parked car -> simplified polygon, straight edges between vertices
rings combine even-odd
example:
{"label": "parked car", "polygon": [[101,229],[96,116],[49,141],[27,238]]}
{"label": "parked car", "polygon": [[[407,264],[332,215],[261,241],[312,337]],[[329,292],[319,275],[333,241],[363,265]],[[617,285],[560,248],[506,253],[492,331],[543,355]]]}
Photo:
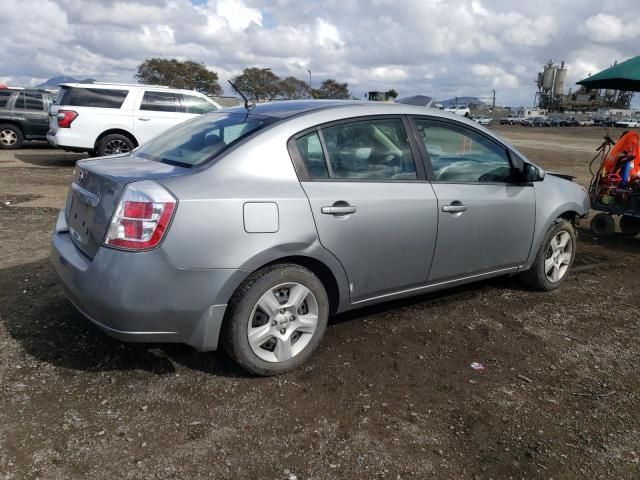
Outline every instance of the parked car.
{"label": "parked car", "polygon": [[291,370],[306,361],[321,342],[330,314],[497,276],[517,274],[534,289],[549,291],[560,286],[572,266],[577,246],[573,222],[590,211],[585,190],[562,175],[546,173],[500,137],[474,122],[416,106],[339,101],[294,101],[260,104],[249,110],[238,107],[192,119],[128,154],[78,161],[65,207],[59,214],[52,239],[51,260],[69,298],[86,317],[112,336],[125,341],[186,343],[201,351],[217,349],[220,344],[238,364],[254,374],[271,375]]}
{"label": "parked car", "polygon": [[551,126],[551,122],[545,117],[540,116],[536,117],[531,117],[524,120],[520,123],[524,126],[535,127],[540,127]]}
{"label": "parked car", "polygon": [[560,126],[565,126],[569,127],[574,126],[579,126],[579,122],[576,117],[572,116],[567,116],[569,117],[562,117],[560,122]]}
{"label": "parked car", "polygon": [[0,149],[19,149],[25,140],[45,140],[48,128],[48,109],[51,98],[51,94],[45,90],[5,88],[0,90]]}
{"label": "parked car", "polygon": [[616,128],[617,127],[626,128],[638,128],[640,125],[638,121],[631,119],[623,119],[625,120],[620,120],[615,123]]}
{"label": "parked car", "polygon": [[444,109],[444,111],[469,118],[470,118],[471,115],[469,107],[464,105],[454,105],[456,106],[449,107]]}
{"label": "parked car", "polygon": [[551,127],[551,122],[549,118],[540,116],[541,117],[535,117],[532,122],[532,126],[539,127]]}
{"label": "parked car", "polygon": [[166,87],[135,84],[118,84],[102,83],[80,84],[67,83],[61,85],[61,89],[55,102],[50,109],[50,124],[47,138],[52,145],[71,151],[85,151],[101,156],[129,152],[138,146],[185,121],[203,113],[209,113],[222,107],[204,95],[190,90],[171,89]]}
{"label": "parked car", "polygon": [[524,117],[519,115],[514,114],[510,114],[506,117],[504,117],[500,119],[500,123],[501,125],[510,124],[508,125],[520,124],[524,119]]}
{"label": "parked car", "polygon": [[578,120],[580,126],[594,126],[595,124],[594,120],[589,118],[585,118],[587,119],[582,119]]}
{"label": "parked car", "polygon": [[481,125],[487,126],[491,125],[492,121],[490,117],[482,115],[479,115],[474,117],[473,116],[472,120]]}

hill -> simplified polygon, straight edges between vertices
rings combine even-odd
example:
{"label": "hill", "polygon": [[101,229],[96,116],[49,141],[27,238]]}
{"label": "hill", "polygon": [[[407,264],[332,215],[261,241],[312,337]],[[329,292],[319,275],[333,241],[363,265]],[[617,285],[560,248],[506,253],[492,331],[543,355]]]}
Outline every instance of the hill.
{"label": "hill", "polygon": [[57,88],[59,84],[64,83],[91,83],[96,80],[89,78],[83,80],[79,80],[73,77],[67,76],[57,76],[51,78],[44,82],[36,86],[36,88]]}

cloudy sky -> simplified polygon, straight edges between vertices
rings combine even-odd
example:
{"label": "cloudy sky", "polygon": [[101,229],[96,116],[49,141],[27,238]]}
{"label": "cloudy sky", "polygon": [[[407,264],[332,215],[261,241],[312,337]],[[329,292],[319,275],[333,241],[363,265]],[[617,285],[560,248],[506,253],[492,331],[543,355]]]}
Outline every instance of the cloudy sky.
{"label": "cloudy sky", "polygon": [[327,76],[349,83],[352,93],[361,97],[364,91],[394,88],[402,94],[423,93],[441,99],[457,96],[488,96],[495,88],[500,105],[532,104],[536,74],[547,60],[565,60],[569,66],[568,87],[581,78],[640,53],[640,0],[543,0],[531,1],[491,0],[134,0],[3,0],[0,21],[3,44],[0,53],[0,83],[28,86],[58,75],[94,78],[105,81],[132,81],[138,63],[151,56],[200,60],[226,81],[247,66],[271,67],[279,76],[292,75],[307,80],[310,68],[315,86]]}

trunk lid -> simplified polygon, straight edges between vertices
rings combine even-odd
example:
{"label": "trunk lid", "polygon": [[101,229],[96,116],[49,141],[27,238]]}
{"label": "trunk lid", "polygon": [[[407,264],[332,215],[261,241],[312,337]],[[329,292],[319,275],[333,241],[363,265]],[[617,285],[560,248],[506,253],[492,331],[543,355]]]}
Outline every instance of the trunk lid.
{"label": "trunk lid", "polygon": [[110,222],[125,186],[130,183],[143,180],[152,180],[188,174],[190,169],[125,155],[91,160],[85,160],[78,162],[68,195],[65,210],[65,215],[73,242],[86,255],[93,258],[102,244]]}

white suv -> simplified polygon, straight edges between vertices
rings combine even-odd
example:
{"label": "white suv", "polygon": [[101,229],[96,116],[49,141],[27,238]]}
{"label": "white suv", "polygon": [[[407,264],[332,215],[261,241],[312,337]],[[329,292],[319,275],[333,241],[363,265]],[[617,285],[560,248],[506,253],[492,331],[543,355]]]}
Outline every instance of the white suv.
{"label": "white suv", "polygon": [[452,113],[469,118],[470,116],[470,110],[468,106],[460,105],[454,105],[456,106],[449,107],[444,109],[444,111]]}
{"label": "white suv", "polygon": [[216,111],[222,107],[201,93],[190,90],[171,89],[167,87],[132,84],[93,83],[89,84],[68,83],[60,85],[61,89],[56,100],[49,109],[49,130],[47,137],[50,144],[72,151],[84,151],[100,156],[129,152],[139,145],[144,143],[180,123],[197,115]]}

